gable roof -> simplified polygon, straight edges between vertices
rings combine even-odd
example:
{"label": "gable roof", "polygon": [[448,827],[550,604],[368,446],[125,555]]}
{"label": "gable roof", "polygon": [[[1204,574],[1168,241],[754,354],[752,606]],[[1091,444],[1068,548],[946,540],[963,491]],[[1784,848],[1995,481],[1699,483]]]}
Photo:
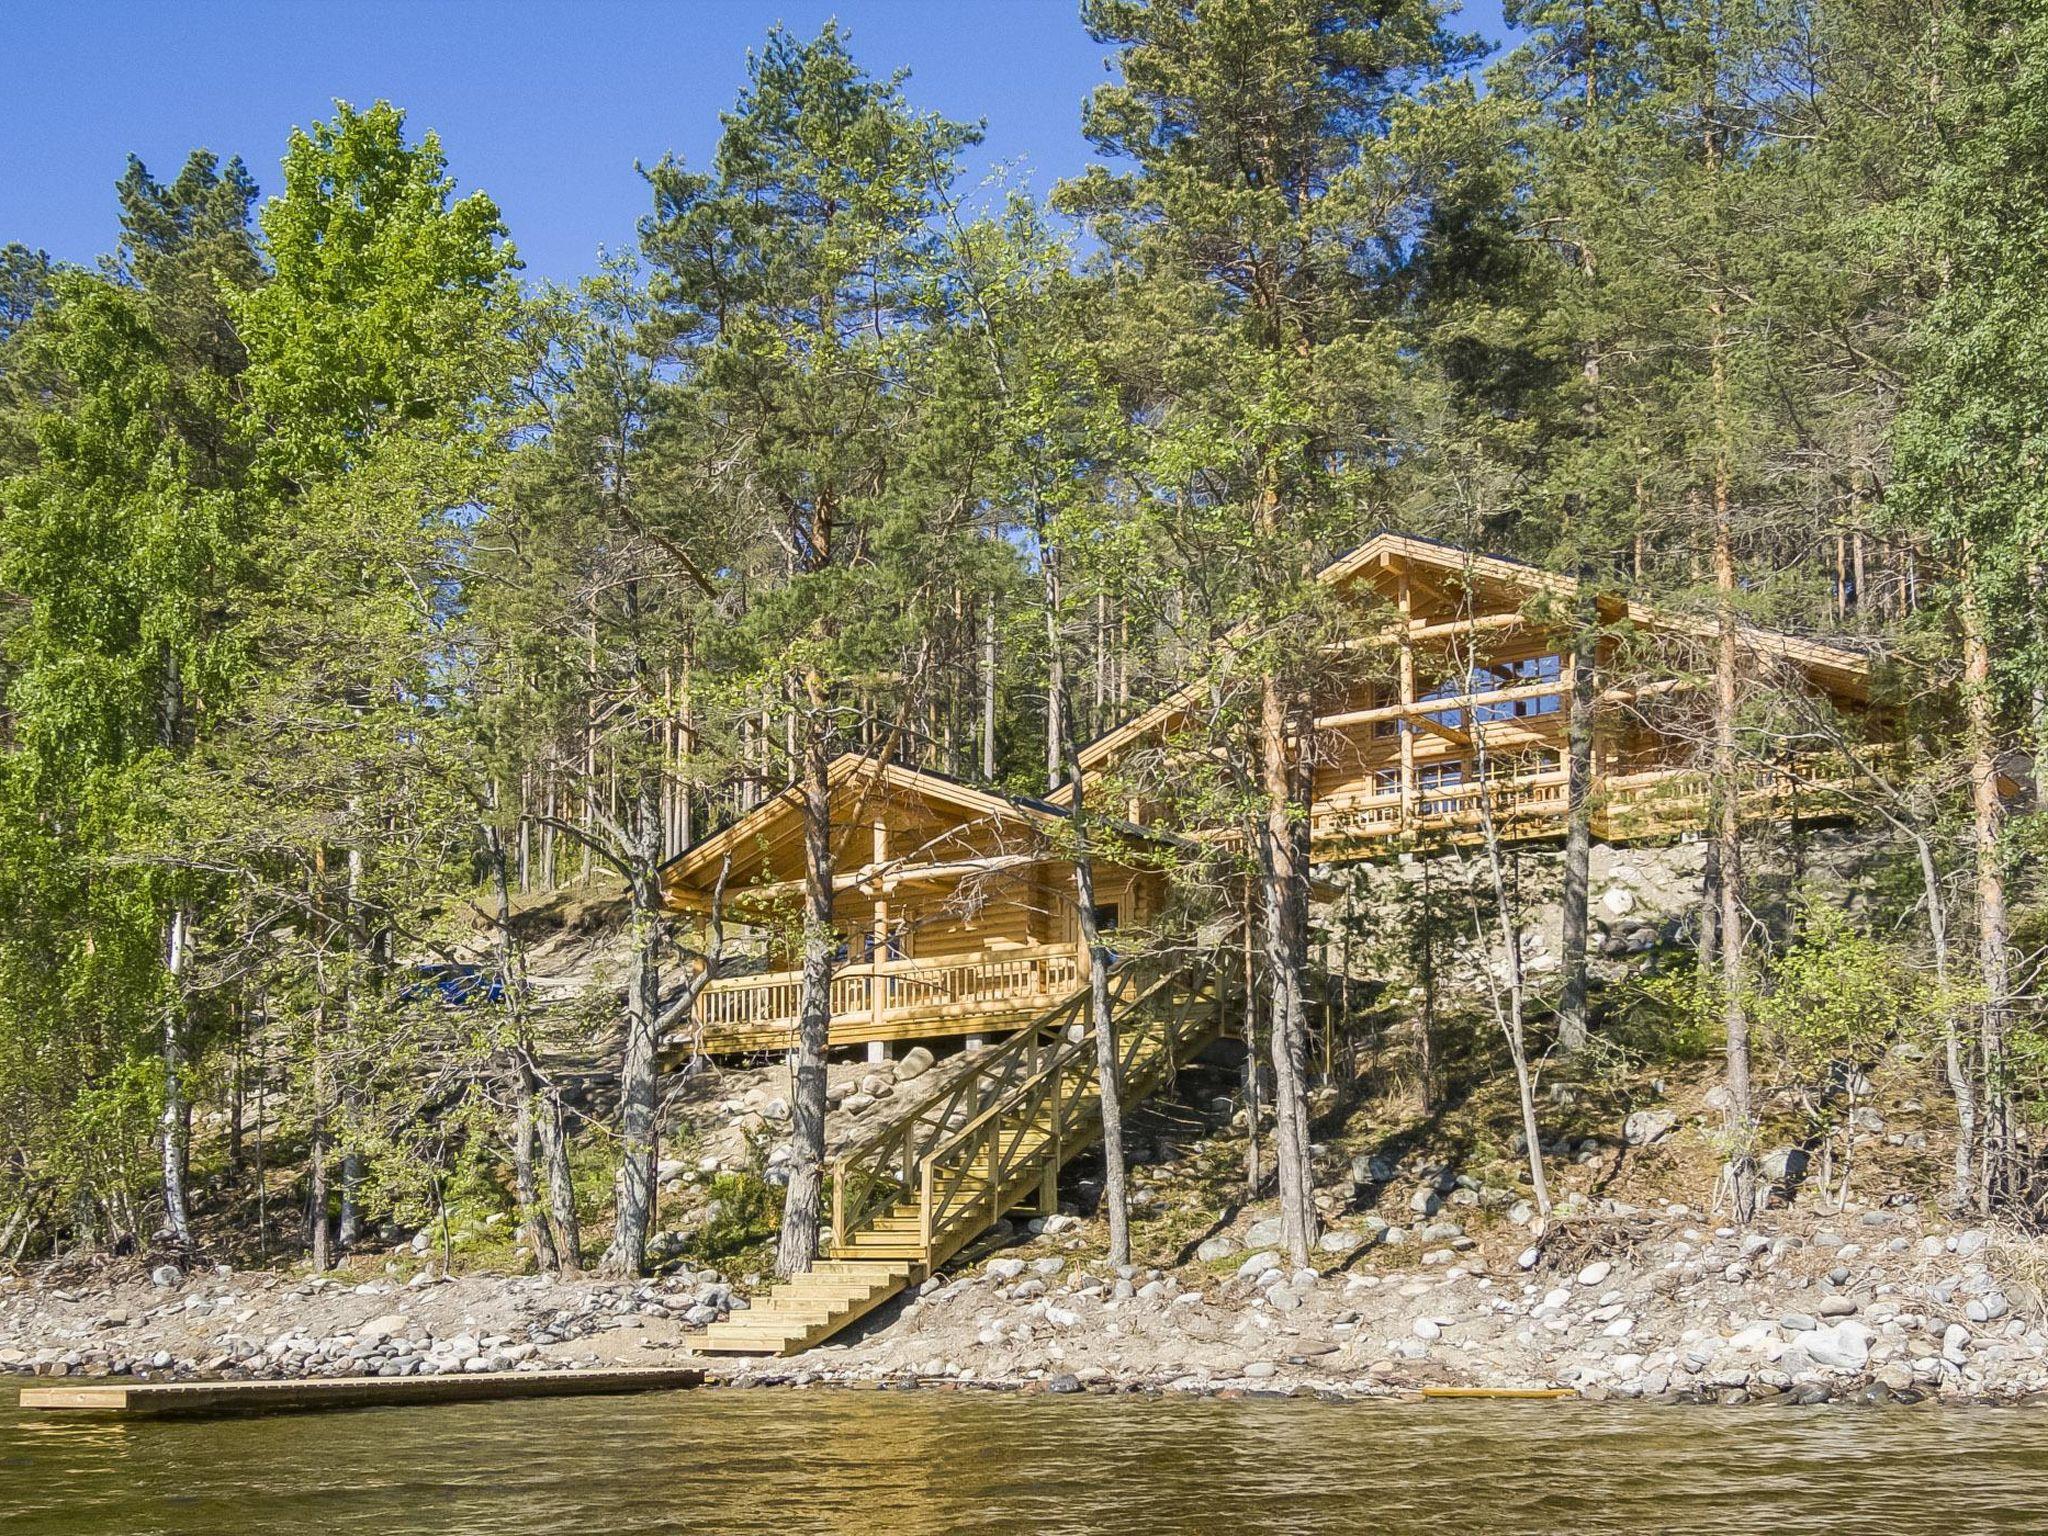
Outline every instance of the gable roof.
{"label": "gable roof", "polygon": [[[845,753],[834,759],[827,769],[828,791],[836,791],[863,779],[863,800],[884,789],[895,790],[962,812],[965,817],[1022,821],[1041,827],[1063,821],[1067,812],[1051,804],[979,788],[937,772],[877,760],[865,754]],[[726,827],[698,841],[662,866],[662,881],[666,889],[711,881],[722,859],[757,845],[777,821],[801,815],[802,789],[793,784],[763,800]]]}
{"label": "gable roof", "polygon": [[[1426,537],[1383,530],[1318,572],[1318,583],[1339,588],[1370,572],[1400,562],[1434,568],[1460,581],[1475,578],[1529,594],[1542,592],[1566,601],[1577,598],[1580,581],[1523,561],[1483,554]],[[1818,676],[1834,693],[1859,700],[1867,699],[1870,661],[1862,652],[1843,646],[1743,624],[1740,628],[1741,641],[1754,653],[1776,656]],[[1124,747],[1163,727],[1198,697],[1203,684],[1191,681],[1082,748],[1078,756],[1084,774],[1117,756]],[[1605,621],[1627,620],[1646,627],[1708,640],[1718,633],[1714,621],[1655,606],[1617,594],[1601,592],[1597,600]],[[1063,801],[1071,792],[1065,785],[1056,797]]]}

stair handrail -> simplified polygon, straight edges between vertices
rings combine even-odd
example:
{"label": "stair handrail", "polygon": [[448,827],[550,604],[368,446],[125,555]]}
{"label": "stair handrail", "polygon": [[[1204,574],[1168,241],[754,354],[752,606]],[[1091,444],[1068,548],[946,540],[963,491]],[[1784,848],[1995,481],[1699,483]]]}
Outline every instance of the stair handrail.
{"label": "stair handrail", "polygon": [[[1075,1110],[1079,1110],[1096,1073],[1092,1027],[1078,1039],[1065,1041],[1041,1069],[947,1137],[934,1144],[921,1159],[918,1189],[921,1234],[942,1230],[951,1213],[952,1199],[975,1157],[988,1150],[986,1198],[999,1205],[1008,1159],[998,1162],[999,1146],[983,1147],[1007,1120],[1017,1129],[1013,1146],[1022,1142],[1036,1104],[1050,1096],[1050,1115],[1046,1130],[1058,1143],[1071,1130],[1063,1087],[1071,1074]],[[1111,1020],[1131,1018],[1198,967],[1195,960],[1186,960],[1119,999]],[[1163,1056],[1169,1065],[1189,1008],[1185,1005],[1167,1020]],[[1135,1031],[1130,1034],[1129,1053],[1118,1062],[1127,1083],[1143,1039]],[[942,1170],[952,1175],[940,1186],[941,1166],[964,1150],[969,1154],[965,1168]],[[1200,984],[1187,988],[1187,1004],[1192,1004],[1201,994]],[[1087,1117],[1077,1113],[1071,1126],[1083,1124]]]}
{"label": "stair handrail", "polygon": [[[970,1094],[985,1109],[990,1088],[1000,1098],[1019,1081],[1018,1073],[1038,1074],[1031,1056],[1059,1048],[1073,1015],[1086,1006],[1089,992],[1085,985],[990,1050],[944,1092],[922,1100],[912,1112],[844,1147],[833,1161],[833,1240],[840,1243],[876,1209],[886,1203],[888,1190],[908,1196],[919,1181],[918,1166],[945,1135],[945,1124]],[[926,1144],[920,1148],[916,1136],[920,1130],[930,1132]]]}

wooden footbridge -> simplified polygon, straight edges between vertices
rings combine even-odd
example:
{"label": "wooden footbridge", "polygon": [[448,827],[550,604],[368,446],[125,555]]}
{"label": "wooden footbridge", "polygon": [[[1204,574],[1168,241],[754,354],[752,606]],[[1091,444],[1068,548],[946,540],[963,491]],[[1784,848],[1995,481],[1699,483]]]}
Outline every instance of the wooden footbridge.
{"label": "wooden footbridge", "polygon": [[[764,1295],[751,1309],[710,1327],[699,1347],[708,1352],[787,1355],[810,1348],[929,1275],[1018,1205],[1032,1202],[1051,1212],[1059,1169],[1101,1136],[1097,1049],[1086,986],[982,1057],[972,1071],[905,1117],[844,1151],[831,1166],[831,1236],[825,1259]],[[1112,1021],[1124,1104],[1135,1104],[1171,1080],[1177,1069],[1221,1031],[1226,1007],[1213,964],[1195,960],[1172,970],[1122,965],[1110,976]]]}

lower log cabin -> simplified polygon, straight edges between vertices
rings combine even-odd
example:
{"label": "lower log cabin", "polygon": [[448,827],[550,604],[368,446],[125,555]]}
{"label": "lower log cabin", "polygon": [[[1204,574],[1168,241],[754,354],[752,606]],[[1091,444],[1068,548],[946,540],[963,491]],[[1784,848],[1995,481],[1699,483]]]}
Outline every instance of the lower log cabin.
{"label": "lower log cabin", "polygon": [[[1317,862],[1343,862],[1435,840],[1479,837],[1487,815],[1504,838],[1558,837],[1571,808],[1570,730],[1575,710],[1591,712],[1589,801],[1594,836],[1610,841],[1669,835],[1699,826],[1706,792],[1697,749],[1705,725],[1704,657],[1717,632],[1712,621],[1653,607],[1522,564],[1403,535],[1381,533],[1321,573],[1351,631],[1332,645],[1315,701],[1310,847]],[[1073,994],[1087,979],[1062,831],[1070,788],[1038,800],[1012,797],[910,767],[847,755],[830,767],[837,932],[830,1043],[885,1055],[890,1041],[982,1036],[1021,1025]],[[716,1053],[788,1049],[801,992],[803,813],[794,788],[776,795],[679,856],[664,873],[673,908],[705,913],[723,874],[727,916],[766,935],[762,971],[710,981],[696,1009],[697,1048]],[[1134,786],[1171,761],[1177,739],[1198,732],[1206,687],[1191,684],[1082,750],[1083,779],[1113,795],[1134,824],[1166,833],[1166,813]],[[1743,670],[1822,697],[1850,717],[1870,710],[1869,659],[1844,646],[1744,626],[1737,631]],[[1824,759],[1786,753],[1744,789],[1749,802],[1793,817],[1835,813]],[[1098,860],[1097,915],[1111,928],[1155,919],[1165,896],[1162,875]],[[1599,638],[1588,650],[1573,643],[1595,615]]]}
{"label": "lower log cabin", "polygon": [[[842,940],[835,958],[829,1040],[833,1046],[865,1045],[878,1059],[892,1041],[987,1034],[1018,1026],[1072,995],[1086,981],[1071,867],[1060,847],[1066,812],[1046,803],[1002,795],[923,770],[849,754],[832,763],[828,776],[835,877],[834,921]],[[759,933],[761,970],[712,980],[694,1011],[701,1049],[732,1052],[787,1049],[801,994],[804,818],[800,796],[792,788],[772,797],[666,866],[669,905],[684,913],[708,913],[723,872],[726,917]],[[1154,918],[1164,881],[1157,874],[1097,860],[1096,919],[1109,930]]]}

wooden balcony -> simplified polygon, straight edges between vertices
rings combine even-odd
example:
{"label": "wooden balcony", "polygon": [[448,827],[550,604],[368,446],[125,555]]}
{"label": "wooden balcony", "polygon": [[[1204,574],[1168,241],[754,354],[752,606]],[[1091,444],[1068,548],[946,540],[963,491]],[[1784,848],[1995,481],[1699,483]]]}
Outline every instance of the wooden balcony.
{"label": "wooden balcony", "polygon": [[[1036,1016],[1073,994],[1085,978],[1085,959],[1077,946],[1037,946],[988,951],[959,957],[862,962],[840,966],[831,980],[830,1045],[982,1034]],[[714,980],[699,999],[696,1014],[704,1051],[719,1053],[782,1051],[791,1048],[802,992],[801,971],[786,970]]]}
{"label": "wooden balcony", "polygon": [[1555,831],[1567,814],[1567,776],[1561,769],[1526,775],[1498,775],[1487,781],[1417,791],[1413,807],[1404,815],[1404,798],[1398,790],[1331,797],[1318,801],[1311,813],[1311,836],[1319,851],[1410,834],[1425,836],[1480,837],[1489,807],[1502,837],[1541,836]]}
{"label": "wooden balcony", "polygon": [[[1406,815],[1398,791],[1331,796],[1317,802],[1311,813],[1311,834],[1319,855],[1369,850],[1373,843],[1409,835],[1422,839],[1475,840],[1482,837],[1488,808],[1502,838],[1539,838],[1561,834],[1568,811],[1568,776],[1562,769],[1523,775],[1498,775],[1487,781],[1419,791]],[[1592,826],[1594,836],[1604,841],[1663,837],[1703,829],[1710,806],[1707,775],[1690,768],[1661,768],[1599,778],[1594,787]],[[1811,821],[1848,814],[1853,778],[1839,761],[1816,757],[1795,759],[1769,770],[1751,770],[1741,790],[1743,815]]]}

